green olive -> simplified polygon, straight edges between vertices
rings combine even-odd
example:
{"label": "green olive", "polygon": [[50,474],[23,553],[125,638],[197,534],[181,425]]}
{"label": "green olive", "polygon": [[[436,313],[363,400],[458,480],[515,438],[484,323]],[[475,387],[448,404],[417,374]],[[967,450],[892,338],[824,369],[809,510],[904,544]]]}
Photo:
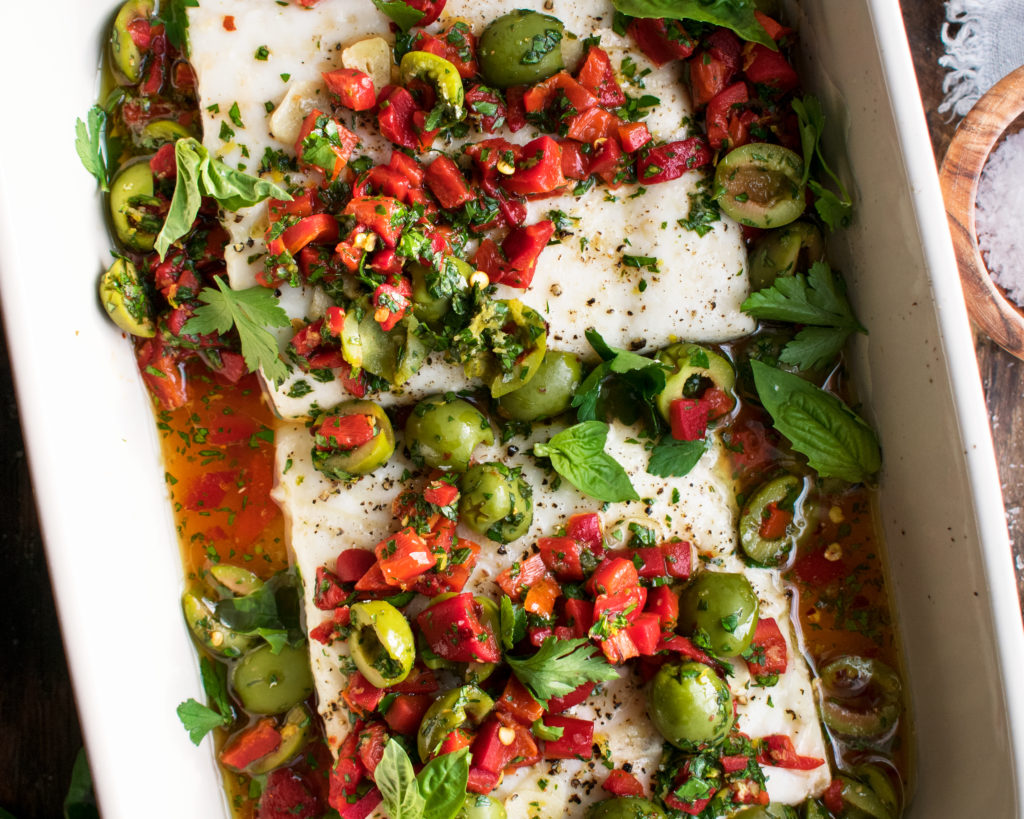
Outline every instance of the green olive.
{"label": "green olive", "polygon": [[507,814],[502,802],[496,798],[481,794],[468,793],[462,807],[455,819],[506,819]]}
{"label": "green olive", "polygon": [[151,303],[134,264],[129,260],[119,256],[111,266],[101,277],[99,283],[99,294],[101,303],[112,321],[121,329],[133,336],[148,338],[155,336],[156,328],[152,318],[153,313]]}
{"label": "green olive", "polygon": [[254,573],[242,567],[224,563],[219,563],[210,568],[210,573],[219,584],[225,587],[234,595],[244,596],[257,591],[263,586],[263,581]]}
{"label": "green olive", "polygon": [[553,418],[569,409],[572,398],[581,382],[582,370],[580,359],[571,353],[547,350],[536,373],[527,384],[501,396],[498,401],[501,414],[514,420],[531,422]]}
{"label": "green olive", "polygon": [[148,160],[144,158],[122,168],[111,182],[109,200],[111,216],[116,237],[125,246],[133,250],[147,252],[153,249],[158,234],[163,224],[161,218],[150,211],[160,205],[160,200],[154,196],[154,181]]}
{"label": "green olive", "polygon": [[713,387],[723,391],[735,401],[733,390],[735,383],[735,371],[727,358],[705,347],[690,343],[677,343],[658,352],[656,358],[671,368],[666,377],[666,385],[656,398],[658,408],[664,419],[669,420],[671,403],[677,398],[700,398],[707,389]]}
{"label": "green olive", "polygon": [[476,343],[477,351],[464,362],[464,370],[467,378],[479,378],[488,384],[492,397],[498,398],[527,384],[537,373],[545,356],[547,336],[547,324],[539,313],[516,299],[493,299],[485,302],[470,321],[466,331]]}
{"label": "green olive", "polygon": [[274,714],[283,713],[305,699],[312,693],[314,685],[309,663],[308,647],[304,643],[298,646],[286,645],[276,655],[269,644],[261,646],[245,655],[231,671],[230,684],[248,712],[259,714]]}
{"label": "green olive", "polygon": [[802,819],[831,819],[831,815],[816,799],[810,798],[803,805]]}
{"label": "green olive", "polygon": [[729,819],[796,819],[796,814],[793,808],[786,805],[775,804],[750,806],[742,809],[736,813],[730,815]]}
{"label": "green olive", "polygon": [[842,819],[896,819],[899,815],[895,793],[889,783],[882,786],[884,792],[878,793],[867,783],[841,774],[838,778],[842,783],[842,797],[844,809],[841,815]]}
{"label": "green olive", "polygon": [[410,415],[405,428],[406,442],[413,460],[434,468],[450,469],[456,472],[466,472],[473,452],[479,444],[490,445],[494,443],[494,435],[486,416],[466,401],[449,394],[430,396],[417,404]]}
{"label": "green olive", "polygon": [[749,275],[751,290],[755,291],[771,286],[777,278],[805,272],[813,263],[824,261],[824,240],[820,230],[810,222],[796,221],[789,225],[766,233],[755,242],[750,252]]}
{"label": "green olive", "polygon": [[[810,481],[802,479],[791,474],[787,474],[771,480],[759,486],[744,506],[738,523],[740,544],[747,556],[756,564],[762,566],[776,566],[782,564],[786,559],[810,534],[811,522],[805,513],[804,506]],[[772,504],[789,518],[780,536],[767,536],[761,532],[764,521],[770,514]]]}
{"label": "green olive", "polygon": [[187,591],[182,598],[182,608],[187,623],[192,633],[201,644],[215,654],[225,657],[239,657],[254,645],[259,639],[257,635],[240,633],[230,628],[217,619],[211,607],[198,596]]}
{"label": "green olive", "polygon": [[524,535],[531,525],[533,518],[532,489],[522,476],[520,469],[508,467],[498,461],[473,465],[463,476],[460,482],[461,496],[459,506],[460,520],[474,531],[501,543],[508,543]]}
{"label": "green olive", "polygon": [[435,89],[437,101],[444,109],[444,118],[441,124],[445,126],[451,125],[465,118],[466,112],[464,105],[464,89],[462,79],[456,67],[450,61],[430,52],[418,51],[409,51],[401,58],[400,71],[403,83],[407,84],[412,80],[419,80],[429,83]]}
{"label": "green olive", "polygon": [[405,269],[411,273],[415,317],[420,321],[436,329],[450,309],[453,295],[456,290],[468,289],[468,280],[474,271],[473,267],[464,261],[453,256],[445,256],[442,261],[443,269],[440,273],[431,267],[418,262],[408,262]]}
{"label": "green olive", "polygon": [[280,746],[274,752],[253,762],[247,769],[250,773],[260,775],[283,766],[295,757],[304,749],[310,738],[313,719],[311,712],[305,704],[299,703],[289,710],[279,731],[282,741]]}
{"label": "green olive", "polygon": [[492,698],[475,685],[470,684],[448,691],[433,702],[425,713],[418,730],[417,743],[420,758],[425,761],[438,749],[450,733],[469,721],[474,726],[481,723],[494,706]]}
{"label": "green olive", "polygon": [[734,717],[731,695],[728,687],[708,665],[696,662],[663,665],[652,681],[648,690],[648,713],[655,727],[667,741],[684,751],[691,752],[719,743],[727,736],[733,725]]}
{"label": "green olive", "polygon": [[395,386],[400,386],[419,370],[426,358],[428,350],[417,330],[419,323],[414,315],[405,316],[391,331],[384,331],[374,317],[374,310],[368,299],[356,300],[354,308],[348,311],[342,328],[341,345],[344,358],[354,368],[360,368],[385,379]]}
{"label": "green olive", "polygon": [[533,11],[518,9],[490,22],[480,36],[477,52],[481,73],[490,86],[505,88],[516,85],[529,85],[545,79],[562,70],[564,66],[561,45],[564,29],[563,23],[554,17]]}
{"label": "green olive", "polygon": [[149,149],[154,149],[168,143],[174,143],[180,138],[193,138],[197,135],[174,120],[163,120],[155,120],[147,124],[143,129],[139,138],[142,145]]}
{"label": "green olive", "polygon": [[111,33],[110,44],[112,62],[117,71],[129,85],[138,83],[142,78],[143,56],[131,37],[129,26],[134,20],[151,18],[154,13],[154,0],[128,0],[120,9],[115,19]]}
{"label": "green olive", "polygon": [[586,819],[665,819],[666,815],[664,810],[649,800],[635,796],[626,796],[606,799],[591,805],[587,810]]}
{"label": "green olive", "polygon": [[719,162],[715,172],[714,183],[715,197],[724,212],[741,224],[759,228],[774,228],[786,225],[796,220],[804,210],[806,204],[803,181],[804,163],[797,153],[778,145],[763,143],[749,143],[731,151]]}
{"label": "green olive", "polygon": [[[354,400],[342,404],[316,418],[313,429],[316,443],[312,451],[312,460],[315,468],[332,480],[349,481],[360,475],[368,474],[387,463],[394,451],[395,443],[394,431],[386,412],[375,402],[364,400]],[[374,434],[371,439],[352,448],[336,448],[334,439],[321,434],[320,430],[325,426],[329,430],[334,421],[356,415],[367,416],[374,428]]]}
{"label": "green olive", "polygon": [[749,648],[758,622],[759,601],[748,579],[743,574],[710,571],[706,570],[699,573],[681,593],[679,624],[684,633],[694,636],[697,643],[716,656],[726,658],[740,655]]}
{"label": "green olive", "polygon": [[354,662],[366,680],[379,689],[400,683],[408,676],[415,660],[415,642],[409,622],[394,606],[385,601],[370,601],[353,604],[350,609],[350,614],[352,630],[348,639],[348,646]]}
{"label": "green olive", "polygon": [[821,668],[820,676],[822,717],[827,726],[840,737],[863,740],[878,738],[888,733],[898,721],[902,709],[901,682],[895,671],[882,661],[858,656],[842,656]]}

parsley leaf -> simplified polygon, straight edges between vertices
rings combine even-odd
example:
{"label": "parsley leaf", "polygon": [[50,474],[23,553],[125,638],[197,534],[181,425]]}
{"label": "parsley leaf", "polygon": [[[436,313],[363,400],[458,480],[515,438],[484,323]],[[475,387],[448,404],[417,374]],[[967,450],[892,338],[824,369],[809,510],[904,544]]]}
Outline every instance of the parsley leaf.
{"label": "parsley leaf", "polygon": [[611,456],[604,451],[609,429],[608,424],[594,420],[579,423],[555,435],[545,444],[538,443],[533,446],[533,455],[549,458],[555,470],[583,493],[603,502],[615,502],[640,499],[624,468]]}
{"label": "parsley leaf", "polygon": [[676,440],[669,435],[665,435],[652,450],[647,469],[647,473],[661,477],[682,477],[688,474],[700,460],[707,448],[707,438],[693,441]]}
{"label": "parsley leaf", "polygon": [[[840,179],[827,163],[821,151],[821,139],[824,129],[825,117],[821,102],[811,94],[802,99],[794,98],[792,106],[797,115],[804,162],[804,172],[803,183],[808,185],[815,197],[815,207],[822,220],[833,230],[847,226],[852,218],[853,200]],[[839,189],[837,194],[822,184],[820,175],[817,179],[811,179],[812,167],[820,170]]]}
{"label": "parsley leaf", "polygon": [[753,0],[613,0],[613,5],[618,12],[634,17],[691,20],[726,27],[746,40],[759,43],[773,50],[778,50],[777,46],[757,19],[754,13],[758,8]]}
{"label": "parsley leaf", "polygon": [[867,332],[857,319],[847,298],[843,281],[827,264],[819,262],[812,265],[807,274],[777,277],[771,286],[751,294],[743,304],[741,309],[756,318],[790,322],[807,325],[783,350],[779,360],[804,370],[817,368],[830,361],[842,348],[848,336],[854,332]]}
{"label": "parsley leaf", "polygon": [[95,177],[102,191],[107,192],[109,188],[109,172],[104,143],[107,119],[107,114],[100,106],[94,105],[87,114],[87,121],[83,122],[80,118],[76,118],[76,136],[75,145],[76,151],[86,170]]}
{"label": "parsley leaf", "polygon": [[507,595],[503,595],[500,606],[500,631],[502,644],[506,650],[510,650],[525,637],[527,626],[526,612],[521,606],[515,605]]}
{"label": "parsley leaf", "polygon": [[563,36],[561,29],[555,28],[551,29],[545,29],[543,33],[534,35],[529,48],[522,56],[520,62],[527,65],[539,63],[544,57],[558,46]]}
{"label": "parsley leaf", "polygon": [[371,0],[377,9],[392,20],[404,32],[417,25],[424,15],[422,11],[418,10],[399,0]]}
{"label": "parsley leaf", "polygon": [[285,327],[289,325],[287,313],[280,307],[273,291],[257,286],[243,290],[234,290],[227,286],[219,276],[214,276],[217,289],[209,287],[201,289],[198,298],[204,303],[185,324],[181,331],[187,334],[227,333],[233,327],[237,330],[241,344],[241,351],[247,367],[252,372],[262,368],[267,378],[278,382],[288,375],[288,367],[280,358],[276,340],[266,327]]}
{"label": "parsley leaf", "polygon": [[199,0],[162,0],[160,6],[161,12],[158,18],[165,26],[166,35],[170,43],[187,57],[190,55],[190,46],[188,41],[187,32],[189,24],[187,13],[187,7],[199,7]]}
{"label": "parsley leaf", "polygon": [[586,639],[575,639],[565,640],[547,636],[537,653],[529,657],[521,658],[506,655],[506,660],[514,674],[529,690],[534,697],[546,708],[549,699],[565,696],[586,682],[599,682],[617,679],[619,674],[598,652],[598,648]]}
{"label": "parsley leaf", "polygon": [[564,728],[560,726],[549,726],[544,724],[542,719],[538,719],[533,722],[531,726],[531,732],[538,738],[547,741],[554,741],[562,738],[564,732]]}
{"label": "parsley leaf", "polygon": [[701,238],[713,230],[713,224],[721,219],[719,204],[707,190],[687,193],[691,204],[686,218],[677,220],[677,224],[684,229],[694,232]]}
{"label": "parsley leaf", "polygon": [[195,745],[199,745],[203,738],[211,731],[220,726],[229,724],[230,719],[200,703],[193,698],[190,698],[177,706],[176,712],[181,722],[188,732],[190,739]]}

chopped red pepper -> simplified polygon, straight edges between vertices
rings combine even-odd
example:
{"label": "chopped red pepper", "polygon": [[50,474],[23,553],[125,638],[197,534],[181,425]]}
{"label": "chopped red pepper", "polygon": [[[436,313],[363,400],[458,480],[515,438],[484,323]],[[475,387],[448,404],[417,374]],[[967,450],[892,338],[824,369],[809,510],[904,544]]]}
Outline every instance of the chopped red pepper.
{"label": "chopped red pepper", "polygon": [[638,18],[631,21],[627,30],[643,53],[656,65],[660,66],[673,60],[689,57],[696,44],[678,21],[668,21],[657,18]]}
{"label": "chopped red pepper", "polygon": [[670,143],[653,148],[638,159],[637,180],[642,184],[654,184],[678,178],[687,172],[707,165],[711,162],[712,154],[702,137],[692,137],[685,140]]}
{"label": "chopped red pepper", "polygon": [[767,504],[764,509],[758,531],[760,536],[767,540],[776,540],[785,536],[789,525],[793,519],[793,514],[791,510],[779,508],[778,504],[774,501]]}
{"label": "chopped red pepper", "polygon": [[[390,331],[403,318],[412,313],[413,309],[411,284],[406,278],[398,276],[393,280],[379,284],[374,290],[371,301],[376,310],[373,317],[381,326],[384,331]],[[393,251],[388,251],[393,256]]]}
{"label": "chopped red pepper", "polygon": [[643,796],[644,792],[644,788],[640,782],[633,774],[618,768],[610,771],[602,786],[606,791],[616,796]]}
{"label": "chopped red pepper", "polygon": [[300,166],[307,168],[318,168],[324,172],[328,180],[332,181],[338,178],[359,141],[358,136],[336,120],[314,108],[303,122],[294,148],[300,160]]}
{"label": "chopped red pepper", "polygon": [[492,133],[499,128],[506,122],[506,106],[500,95],[496,91],[480,85],[473,85],[465,94],[465,103],[468,115],[479,123],[479,127],[486,133]]}
{"label": "chopped red pepper", "polygon": [[552,698],[548,700],[547,712],[550,714],[559,714],[587,700],[592,693],[595,687],[595,683],[588,682],[580,685],[573,691],[561,697]]}
{"label": "chopped red pepper", "polygon": [[593,721],[557,715],[548,715],[543,719],[546,726],[553,728],[563,728],[562,738],[546,741],[544,747],[544,759],[572,759],[589,760],[593,754],[593,735],[594,725]]}
{"label": "chopped red pepper", "polygon": [[528,726],[543,716],[545,709],[531,694],[515,675],[511,675],[501,696],[496,703],[496,708],[510,714],[523,724]]}
{"label": "chopped red pepper", "polygon": [[636,568],[632,561],[626,558],[618,557],[608,557],[601,563],[587,582],[586,587],[591,594],[608,596],[632,590],[639,586],[639,576]]}
{"label": "chopped red pepper", "polygon": [[831,812],[837,815],[841,814],[845,804],[842,795],[843,785],[842,780],[835,778],[826,789],[823,794],[823,800],[827,809]]}
{"label": "chopped red pepper", "polygon": [[393,593],[398,590],[398,587],[387,582],[384,577],[379,564],[375,562],[367,572],[356,583],[354,587],[356,591],[374,592],[388,592]]}
{"label": "chopped red pepper", "polygon": [[375,551],[382,574],[386,583],[404,588],[412,581],[437,564],[437,557],[431,550],[426,540],[412,527],[406,527],[376,544]]}
{"label": "chopped red pepper", "polygon": [[601,108],[591,108],[569,118],[566,135],[571,139],[584,143],[593,145],[600,140],[612,137],[617,137],[621,120],[615,115]]}
{"label": "chopped red pepper", "polygon": [[357,749],[358,757],[371,778],[383,756],[385,746],[388,740],[388,733],[383,723],[379,722],[369,722],[358,734],[359,739]]}
{"label": "chopped red pepper", "polygon": [[762,618],[758,622],[751,645],[750,652],[752,659],[748,660],[749,673],[756,679],[784,673],[788,665],[788,655],[786,641],[775,619],[769,618]]}
{"label": "chopped red pepper", "polygon": [[523,592],[547,573],[547,569],[540,555],[535,554],[521,562],[515,562],[496,577],[495,581],[506,595],[514,601],[520,601]]}
{"label": "chopped red pepper", "polygon": [[358,733],[362,726],[362,722],[357,720],[351,731],[347,736],[339,749],[337,759],[331,770],[329,782],[329,804],[340,811],[348,804],[347,797],[354,794],[360,782],[365,774],[365,770],[357,755]]}
{"label": "chopped red pepper", "polygon": [[388,86],[381,90],[377,116],[379,130],[384,137],[394,144],[414,150],[419,148],[419,139],[414,129],[414,113],[419,110],[410,92],[404,88],[396,86]]}
{"label": "chopped red pepper", "polygon": [[343,698],[353,712],[359,715],[372,713],[383,698],[385,694],[384,690],[373,686],[359,671],[355,671],[349,676],[347,685],[342,694]]}
{"label": "chopped red pepper", "polygon": [[802,756],[797,754],[790,737],[786,735],[770,735],[758,740],[759,750],[756,760],[763,765],[772,766],[797,770],[812,770],[824,764],[824,759]]}
{"label": "chopped red pepper", "polygon": [[769,88],[780,94],[786,93],[798,87],[800,83],[798,75],[786,58],[779,51],[770,49],[758,43],[748,43],[745,49],[744,72],[748,81],[756,85]]}
{"label": "chopped red pepper", "polygon": [[705,436],[707,430],[709,409],[707,404],[700,399],[681,398],[673,400],[670,404],[670,421],[672,437],[677,440],[690,441],[702,440]]}
{"label": "chopped red pepper", "polygon": [[419,694],[403,694],[397,696],[389,707],[385,715],[385,719],[388,725],[396,734],[409,735],[416,733],[426,711],[430,707],[432,700],[430,696]]}
{"label": "chopped red pepper", "polygon": [[549,575],[545,575],[531,585],[526,594],[523,602],[523,606],[526,612],[547,620],[552,617],[554,613],[555,602],[560,594],[561,589],[557,581]]}
{"label": "chopped red pepper", "polygon": [[603,530],[599,513],[590,512],[571,515],[566,524],[566,534],[588,547],[595,557],[600,558],[604,556],[604,545]]}
{"label": "chopped red pepper", "polygon": [[617,125],[617,133],[621,146],[626,153],[633,153],[651,141],[652,137],[646,123],[640,122],[620,123]]}
{"label": "chopped red pepper", "polygon": [[578,82],[594,94],[601,105],[607,108],[616,108],[626,103],[626,98],[616,80],[609,56],[603,49],[592,45],[588,50],[584,62],[577,75]]}
{"label": "chopped red pepper", "polygon": [[346,415],[328,415],[321,422],[316,430],[317,448],[323,450],[331,450],[350,451],[372,440],[378,432],[376,421],[373,416],[357,413]]}
{"label": "chopped red pepper", "polygon": [[357,69],[343,68],[328,72],[323,72],[322,76],[329,92],[337,96],[342,106],[354,111],[364,111],[372,109],[376,104],[376,93],[372,79],[368,74]]}
{"label": "chopped red pepper", "polygon": [[269,774],[260,797],[256,819],[313,819],[322,815],[323,810],[315,791],[303,775],[291,768],[279,768]]}
{"label": "chopped red pepper", "polygon": [[748,135],[748,129],[742,117],[742,106],[750,100],[746,83],[741,81],[729,86],[716,95],[708,105],[706,117],[708,141],[713,149],[718,150],[725,146],[730,149],[738,147],[746,142]]}
{"label": "chopped red pepper", "polygon": [[500,662],[500,653],[495,637],[479,619],[479,606],[468,592],[438,602],[421,612],[416,620],[431,650],[441,658],[458,662]]}
{"label": "chopped red pepper", "polygon": [[220,762],[233,770],[241,771],[257,760],[275,751],[281,744],[282,738],[272,718],[262,718],[254,725],[232,738],[219,755]]}
{"label": "chopped red pepper", "polygon": [[567,623],[575,638],[582,638],[587,636],[594,619],[593,604],[585,600],[570,598],[565,601],[565,615]]}
{"label": "chopped red pepper", "polygon": [[501,179],[502,187],[513,194],[526,195],[533,195],[549,193],[565,185],[565,179],[561,171],[561,148],[558,142],[548,136],[542,136],[524,145],[520,157],[516,160],[514,173]]}
{"label": "chopped red pepper", "polygon": [[543,537],[538,539],[537,546],[542,559],[546,567],[561,581],[579,581],[584,579],[584,574],[580,558],[581,552],[581,546],[574,538],[566,537]]}
{"label": "chopped red pepper", "polygon": [[354,197],[343,210],[343,215],[355,217],[357,223],[368,228],[378,235],[389,248],[395,247],[405,225],[406,209],[396,198],[384,196],[374,197]]}
{"label": "chopped red pepper", "polygon": [[659,616],[653,613],[641,613],[632,624],[626,627],[625,631],[636,648],[639,656],[653,656],[657,651],[660,640],[661,624]]}
{"label": "chopped red pepper", "polygon": [[316,570],[314,601],[315,606],[319,609],[328,611],[342,605],[347,596],[345,592],[341,587],[339,578],[323,566],[319,566]]}
{"label": "chopped red pepper", "polygon": [[598,100],[596,96],[566,72],[562,71],[528,89],[523,96],[523,105],[527,113],[540,113],[552,103],[559,94],[563,94],[571,107],[575,112],[580,113],[598,105]]}
{"label": "chopped red pepper", "polygon": [[672,633],[677,625],[679,616],[679,597],[669,586],[660,586],[649,590],[645,611],[652,613],[658,617],[662,632]]}
{"label": "chopped red pepper", "polygon": [[425,183],[444,209],[455,209],[474,199],[475,195],[470,189],[460,169],[451,159],[444,155],[440,155],[426,168],[425,177]]}

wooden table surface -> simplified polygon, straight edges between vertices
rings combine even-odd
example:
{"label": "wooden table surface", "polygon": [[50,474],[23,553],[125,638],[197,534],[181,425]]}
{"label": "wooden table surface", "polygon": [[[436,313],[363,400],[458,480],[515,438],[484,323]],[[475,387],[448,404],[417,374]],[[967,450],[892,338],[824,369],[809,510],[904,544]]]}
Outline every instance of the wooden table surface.
{"label": "wooden table surface", "polygon": [[[9,397],[0,417],[0,496],[3,500],[0,534],[3,590],[0,606],[0,805],[19,819],[49,819],[60,816],[72,765],[82,740],[62,647],[26,464],[5,344],[0,336],[0,393]],[[1018,575],[1018,586],[1024,602],[1024,411],[1024,364],[984,339],[977,340],[978,361],[988,403]],[[956,125],[937,113],[943,74],[937,62],[943,51],[939,37],[944,13],[942,0],[902,0],[903,12],[936,156],[941,160]]]}

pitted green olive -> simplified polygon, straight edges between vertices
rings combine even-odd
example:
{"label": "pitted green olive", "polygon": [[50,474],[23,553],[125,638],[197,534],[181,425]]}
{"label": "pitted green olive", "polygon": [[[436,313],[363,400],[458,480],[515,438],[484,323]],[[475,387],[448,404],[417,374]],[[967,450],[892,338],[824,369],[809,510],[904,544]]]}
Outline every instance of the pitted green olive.
{"label": "pitted green olive", "polygon": [[361,368],[372,374],[386,379],[396,386],[401,386],[419,370],[426,358],[428,350],[417,330],[419,322],[415,315],[408,315],[402,319],[389,331],[384,331],[374,317],[374,309],[368,297],[356,300],[352,309],[347,311],[342,330],[341,345],[344,358],[354,368]]}
{"label": "pitted green olive", "polygon": [[853,772],[859,780],[865,784],[894,815],[900,816],[902,799],[900,793],[894,785],[893,778],[880,766],[876,764],[865,764],[854,767]]}
{"label": "pitted green olive", "polygon": [[403,83],[407,84],[412,80],[420,80],[428,83],[435,89],[437,101],[444,109],[444,118],[440,124],[444,126],[453,124],[465,118],[466,112],[464,105],[464,89],[462,79],[456,67],[450,61],[430,52],[420,51],[409,51],[401,58],[400,71]]}
{"label": "pitted green olive", "polygon": [[810,798],[803,805],[802,819],[832,819],[831,815],[816,799]]}
{"label": "pitted green olive", "polygon": [[766,233],[755,242],[750,252],[749,275],[751,290],[755,291],[771,286],[777,278],[806,272],[814,262],[824,261],[824,240],[820,230],[810,222],[799,221]]}
{"label": "pitted green olive", "polygon": [[263,585],[263,581],[254,573],[242,567],[224,563],[219,563],[210,568],[210,573],[219,584],[225,587],[234,595],[242,596],[250,594],[260,589]]}
{"label": "pitted green olive", "polygon": [[451,469],[456,472],[466,472],[473,452],[479,444],[489,445],[494,443],[494,435],[489,422],[482,413],[466,401],[451,395],[434,395],[418,403],[410,415],[405,428],[406,442],[413,460],[434,468]]}
{"label": "pitted green olive", "polygon": [[257,760],[248,767],[249,772],[257,775],[267,773],[286,764],[301,752],[305,747],[310,738],[313,721],[312,715],[305,704],[299,703],[289,710],[279,731],[282,741],[277,750],[268,755]]}
{"label": "pitted green olive", "polygon": [[570,353],[548,350],[545,355],[536,373],[527,384],[501,396],[497,401],[501,414],[514,420],[530,422],[552,418],[568,410],[573,396],[581,382],[582,368],[579,358]]}
{"label": "pitted green olive", "polygon": [[459,506],[460,520],[474,531],[501,543],[507,543],[524,535],[531,525],[533,517],[532,489],[522,476],[520,469],[508,467],[498,462],[475,464],[464,474],[460,482],[461,496]]}
{"label": "pitted green olive", "polygon": [[793,808],[786,805],[775,804],[750,806],[742,809],[738,812],[730,815],[730,819],[796,819],[796,813]]}
{"label": "pitted green olive", "polygon": [[733,724],[734,716],[729,688],[710,667],[702,663],[688,662],[680,664],[669,664],[662,667],[651,682],[648,692],[648,713],[655,727],[667,741],[684,751],[693,752],[701,748],[717,744],[727,736]]}
{"label": "pitted green olive", "polygon": [[843,656],[832,661],[821,669],[820,676],[822,716],[826,724],[835,734],[847,738],[865,740],[882,736],[890,731],[898,721],[902,708],[901,683],[896,672],[881,660],[855,656]]}
{"label": "pitted green olive", "polygon": [[228,627],[217,619],[211,607],[198,596],[187,591],[182,598],[182,608],[187,623],[192,633],[200,643],[213,653],[225,657],[240,657],[260,639],[257,635],[240,633]]}
{"label": "pitted green olive", "polygon": [[152,318],[152,306],[134,263],[120,256],[101,277],[99,283],[99,294],[101,303],[112,321],[120,328],[131,335],[147,338],[155,336],[156,328]]}
{"label": "pitted green olive", "polygon": [[283,713],[305,699],[312,693],[314,685],[309,663],[308,646],[304,643],[298,646],[286,645],[275,655],[270,644],[265,644],[246,654],[232,670],[230,680],[233,689],[249,712],[259,714],[274,714]]}
{"label": "pitted green olive", "polygon": [[658,805],[644,798],[632,796],[605,799],[590,806],[586,814],[587,819],[665,819],[666,814]]}
{"label": "pitted green olive", "polygon": [[[349,481],[360,475],[367,474],[384,465],[394,452],[395,440],[393,428],[385,411],[376,403],[366,400],[354,400],[342,404],[316,418],[313,429],[315,443],[312,452],[312,460],[315,468],[332,480]],[[372,431],[372,437],[366,438]]]}
{"label": "pitted green olive", "polygon": [[697,575],[683,591],[680,598],[679,626],[684,634],[692,635],[696,643],[718,657],[726,658],[739,655],[749,648],[757,625],[759,613],[759,601],[748,579],[742,574],[704,570]]}
{"label": "pitted green olive", "polygon": [[535,376],[545,356],[547,340],[547,325],[540,313],[516,299],[493,299],[485,301],[473,316],[465,332],[473,340],[465,354],[464,371],[468,378],[479,379],[488,385],[492,398],[498,398],[524,386]]}
{"label": "pitted green olive", "polygon": [[759,228],[777,228],[795,221],[804,210],[806,203],[803,180],[804,166],[802,158],[794,152],[779,145],[764,143],[748,143],[729,152],[717,165],[714,180],[715,197],[724,212],[741,224]]}
{"label": "pitted green olive", "polygon": [[498,798],[482,794],[468,793],[462,807],[455,819],[506,819],[507,814],[503,804]]}
{"label": "pitted green olive", "polygon": [[143,56],[131,36],[130,25],[137,20],[149,20],[154,14],[154,0],[129,0],[120,8],[113,25],[110,41],[110,50],[113,65],[129,86],[142,80]]}
{"label": "pitted green olive", "polygon": [[841,794],[844,806],[840,819],[898,819],[898,806],[894,792],[888,783],[882,785],[882,793],[877,792],[870,784],[841,774],[839,778],[842,784]]}
{"label": "pitted green olive", "polygon": [[144,148],[155,149],[167,143],[174,143],[180,138],[195,138],[196,134],[176,121],[164,119],[150,122],[143,129],[139,138]]}
{"label": "pitted green olive", "polygon": [[743,550],[754,563],[763,566],[779,566],[809,535],[812,527],[804,508],[809,482],[790,474],[786,474],[762,484],[752,495],[743,508],[738,525],[740,543]]}
{"label": "pitted green olive", "polygon": [[727,358],[705,347],[690,343],[678,343],[659,351],[655,358],[671,368],[666,377],[666,385],[656,398],[658,410],[666,421],[670,416],[670,406],[674,400],[682,398],[700,398],[708,388],[714,387],[727,394],[735,404],[733,389],[735,384],[735,371]]}
{"label": "pitted green olive", "polygon": [[494,705],[492,698],[475,685],[470,684],[448,691],[433,702],[424,715],[417,736],[417,746],[421,760],[427,760],[441,745],[450,733],[469,721],[473,725],[479,725],[490,712]]}
{"label": "pitted green olive", "polygon": [[564,67],[561,45],[564,29],[563,23],[554,17],[533,11],[518,9],[490,22],[481,34],[477,50],[481,73],[491,87],[505,88],[516,85],[529,85],[555,74]]}
{"label": "pitted green olive", "polygon": [[397,684],[407,677],[415,660],[415,642],[411,628],[407,620],[394,606],[384,601],[370,601],[351,605],[350,612],[352,630],[348,639],[348,644],[351,655],[360,672],[374,686],[382,688]]}
{"label": "pitted green olive", "polygon": [[474,270],[473,266],[454,256],[445,256],[441,262],[443,269],[439,272],[430,267],[419,262],[408,262],[406,268],[411,274],[415,318],[436,329],[451,307],[452,296],[456,290],[468,289],[468,281]]}
{"label": "pitted green olive", "polygon": [[111,216],[116,237],[125,246],[133,250],[145,252],[152,250],[163,222],[156,213],[161,201],[154,196],[154,179],[147,159],[142,159],[122,168],[111,182],[109,203]]}

